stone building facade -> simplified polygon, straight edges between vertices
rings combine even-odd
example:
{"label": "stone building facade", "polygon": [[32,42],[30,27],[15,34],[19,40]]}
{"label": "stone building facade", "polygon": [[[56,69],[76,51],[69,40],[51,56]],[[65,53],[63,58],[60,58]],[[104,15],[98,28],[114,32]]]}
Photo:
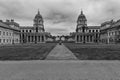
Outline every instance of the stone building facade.
{"label": "stone building facade", "polygon": [[116,21],[116,22],[112,20],[111,21],[107,21],[101,24],[100,33],[100,39],[101,43],[107,43],[105,44],[115,43],[119,43],[120,41],[120,20]]}
{"label": "stone building facade", "polygon": [[76,32],[69,34],[72,36],[73,36],[76,43],[94,43],[97,42],[95,43],[99,42],[99,36],[100,30],[100,26],[87,26],[87,21],[86,17],[83,13],[83,11],[81,11],[81,13],[78,18],[77,21],[77,23]]}
{"label": "stone building facade", "polygon": [[15,20],[6,20],[6,22],[3,22],[1,19],[0,24],[0,44],[13,44],[20,43],[20,33],[19,24],[15,22],[13,21]]}
{"label": "stone building facade", "polygon": [[21,32],[20,36],[21,40],[21,43],[45,43],[47,41],[47,37],[50,36],[50,33],[45,32],[44,26],[43,22],[44,23],[43,19],[39,11],[38,12],[35,17],[33,21],[34,25],[33,23],[33,26],[21,26],[20,28]]}

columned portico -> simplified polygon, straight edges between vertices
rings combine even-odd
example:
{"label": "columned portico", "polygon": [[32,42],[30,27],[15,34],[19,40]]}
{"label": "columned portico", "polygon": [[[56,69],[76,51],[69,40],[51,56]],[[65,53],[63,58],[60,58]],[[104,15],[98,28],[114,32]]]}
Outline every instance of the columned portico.
{"label": "columned portico", "polygon": [[93,43],[95,38],[93,35],[89,35],[85,34],[87,35],[78,35],[74,38],[76,38],[75,41],[76,39],[76,43]]}
{"label": "columned portico", "polygon": [[36,34],[38,35],[34,34],[27,34],[29,33],[25,34],[27,33],[22,33],[21,36],[21,43],[44,43],[46,41],[46,37],[44,33],[43,35],[41,34]]}
{"label": "columned portico", "polygon": [[87,26],[87,21],[86,17],[83,13],[83,11],[81,11],[81,13],[78,17],[77,21],[76,32],[73,33],[72,36],[75,36],[75,42],[78,43],[93,43],[99,41],[99,36],[100,26]]}
{"label": "columned portico", "polygon": [[21,31],[21,43],[44,43],[45,42],[47,38],[45,38],[51,34],[46,32],[45,31],[44,26],[43,22],[44,23],[43,19],[39,11],[38,12],[35,16],[34,20],[33,21],[33,26],[29,27],[23,27],[25,26],[21,27],[23,26],[20,27]]}

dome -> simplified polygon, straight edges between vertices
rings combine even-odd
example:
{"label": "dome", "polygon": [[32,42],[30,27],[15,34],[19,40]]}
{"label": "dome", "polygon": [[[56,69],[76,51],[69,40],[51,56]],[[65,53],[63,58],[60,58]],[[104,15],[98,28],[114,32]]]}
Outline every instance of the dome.
{"label": "dome", "polygon": [[39,19],[43,20],[43,19],[38,9],[38,12],[35,17],[35,19]]}
{"label": "dome", "polygon": [[87,21],[87,20],[84,14],[83,15],[83,11],[81,11],[81,13],[78,18],[78,21],[84,21],[82,20],[86,21]]}

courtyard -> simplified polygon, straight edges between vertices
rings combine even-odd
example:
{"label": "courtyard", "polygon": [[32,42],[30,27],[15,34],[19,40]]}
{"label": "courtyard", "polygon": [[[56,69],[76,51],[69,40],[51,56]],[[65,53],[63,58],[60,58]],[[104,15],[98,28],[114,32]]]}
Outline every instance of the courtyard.
{"label": "courtyard", "polygon": [[71,60],[63,61],[65,60],[60,61],[52,60],[44,60],[40,61],[39,60],[35,61],[6,61],[4,62],[0,61],[0,80],[120,80],[120,62],[118,61],[75,61]]}
{"label": "courtyard", "polygon": [[23,44],[9,45],[0,46],[0,60],[44,60],[51,50],[55,47],[56,43],[49,43],[43,44],[45,43],[41,44],[43,43],[39,44]]}
{"label": "courtyard", "polygon": [[120,45],[111,44],[107,45],[95,44],[81,44],[65,43],[61,45],[54,43],[48,43],[44,44],[29,44],[17,45],[1,46],[0,49],[0,60],[1,58],[0,65],[0,80],[119,80],[120,78],[120,65],[119,58],[120,50],[119,52],[120,46]]}
{"label": "courtyard", "polygon": [[81,44],[69,43],[65,43],[65,46],[74,53],[75,56],[80,60],[120,60],[120,44]]}
{"label": "courtyard", "polygon": [[12,45],[0,46],[0,60],[46,60],[44,59],[49,60],[120,60],[120,45],[118,44],[81,44],[69,43],[65,43],[61,45],[59,45],[56,43],[48,43],[44,44],[40,43],[42,44],[24,44]]}

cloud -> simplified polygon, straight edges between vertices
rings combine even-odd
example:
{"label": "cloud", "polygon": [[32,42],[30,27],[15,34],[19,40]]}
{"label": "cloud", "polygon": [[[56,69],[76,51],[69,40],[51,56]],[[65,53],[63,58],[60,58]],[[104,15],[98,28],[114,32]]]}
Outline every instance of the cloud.
{"label": "cloud", "polygon": [[12,18],[16,20],[21,25],[27,25],[32,26],[33,24],[33,20],[35,15],[36,15],[38,8],[40,11],[40,12],[44,19],[45,23],[44,23],[46,31],[50,32],[55,35],[60,35],[65,34],[65,35],[71,32],[74,32],[77,24],[76,25],[77,17],[79,16],[81,9],[83,10],[85,15],[86,15],[88,21],[88,25],[99,25],[103,22],[112,19],[116,20],[120,18],[120,1],[118,0],[0,0],[0,13],[1,19],[10,19]]}

